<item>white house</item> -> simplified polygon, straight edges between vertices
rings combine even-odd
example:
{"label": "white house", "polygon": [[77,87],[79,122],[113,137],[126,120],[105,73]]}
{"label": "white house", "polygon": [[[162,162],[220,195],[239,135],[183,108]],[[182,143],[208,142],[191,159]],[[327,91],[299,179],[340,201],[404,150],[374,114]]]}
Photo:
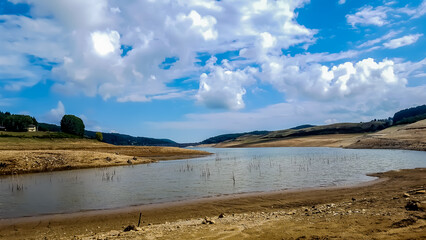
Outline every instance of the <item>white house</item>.
{"label": "white house", "polygon": [[36,126],[32,124],[30,124],[29,126],[28,124],[27,131],[30,132],[36,132],[37,130]]}

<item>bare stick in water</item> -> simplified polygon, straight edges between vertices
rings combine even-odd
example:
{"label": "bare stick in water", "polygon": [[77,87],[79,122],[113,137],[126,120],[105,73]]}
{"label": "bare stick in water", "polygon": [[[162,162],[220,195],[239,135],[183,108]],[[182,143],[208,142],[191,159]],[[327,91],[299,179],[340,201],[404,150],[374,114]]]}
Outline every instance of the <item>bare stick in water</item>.
{"label": "bare stick in water", "polygon": [[140,225],[142,213],[140,212],[138,224],[137,226],[140,227]]}

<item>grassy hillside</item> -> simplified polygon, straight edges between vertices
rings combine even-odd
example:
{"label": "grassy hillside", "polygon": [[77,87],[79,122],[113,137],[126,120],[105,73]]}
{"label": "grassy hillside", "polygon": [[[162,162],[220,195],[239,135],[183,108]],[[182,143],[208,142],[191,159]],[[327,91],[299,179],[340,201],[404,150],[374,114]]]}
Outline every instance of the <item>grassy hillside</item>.
{"label": "grassy hillside", "polygon": [[[116,145],[123,145],[146,146],[178,146],[179,144],[171,140],[167,139],[159,139],[143,137],[136,137],[128,135],[116,133],[102,133],[103,137],[103,142],[104,142]],[[85,135],[90,138],[95,138],[95,136],[96,132],[92,131],[85,131]]]}
{"label": "grassy hillside", "polygon": [[248,135],[252,135],[256,136],[268,134],[270,132],[268,131],[254,131],[250,132],[240,133],[226,134],[220,135],[206,139],[199,144],[214,144],[222,142],[227,141],[233,140],[239,137]]}
{"label": "grassy hillside", "polygon": [[[159,139],[143,137],[136,137],[124,134],[114,133],[102,133],[103,137],[103,142],[112,144],[117,145],[122,145],[145,146],[174,146],[178,147],[182,145],[168,139]],[[52,124],[43,123],[39,123],[39,130],[44,131],[56,132],[60,132],[61,130],[60,126]],[[96,131],[90,131],[86,130],[84,135],[90,138],[95,139]]]}
{"label": "grassy hillside", "polygon": [[81,137],[75,135],[59,132],[43,132],[37,131],[39,132],[0,132],[0,138],[24,138],[45,139],[53,139],[70,138],[81,139]]}
{"label": "grassy hillside", "polygon": [[[315,137],[314,140],[309,142],[308,146],[320,146],[332,144],[354,137],[358,137],[359,135],[384,129],[388,126],[388,123],[383,121],[373,121],[365,123],[340,123],[321,126],[314,126],[300,129],[296,128],[270,132],[266,134],[257,136],[249,135],[244,135],[230,141],[225,141],[219,144],[215,147],[240,147],[263,146],[302,146],[305,144],[298,142],[290,142],[287,140],[304,137]],[[286,140],[286,143],[281,141]],[[323,136],[328,136],[328,138]]]}
{"label": "grassy hillside", "polygon": [[316,135],[339,134],[349,134],[371,132],[381,130],[387,127],[386,122],[376,121],[361,123],[339,123],[327,125],[310,127],[301,129],[292,129],[276,131],[270,133],[260,138],[264,139],[272,139],[290,137],[309,136]]}
{"label": "grassy hillside", "polygon": [[420,105],[422,106],[418,106],[410,108],[404,109],[395,113],[393,117],[393,121],[395,125],[402,124],[414,123],[414,122],[426,119],[426,105]]}

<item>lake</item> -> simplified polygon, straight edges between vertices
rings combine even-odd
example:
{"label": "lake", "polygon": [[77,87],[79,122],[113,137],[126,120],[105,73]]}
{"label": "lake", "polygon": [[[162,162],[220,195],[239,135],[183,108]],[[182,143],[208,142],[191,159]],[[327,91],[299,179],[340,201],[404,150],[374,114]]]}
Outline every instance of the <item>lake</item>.
{"label": "lake", "polygon": [[426,152],[399,150],[378,150],[323,148],[237,148],[229,149],[203,148],[202,149],[216,154],[210,156],[186,160],[161,161],[157,163],[115,167],[64,171],[0,177],[0,218],[9,218],[57,213],[66,213],[87,210],[115,208],[136,205],[169,202],[240,193],[313,187],[344,186],[368,181],[375,179],[365,175],[368,173],[381,172],[398,169],[426,167]]}

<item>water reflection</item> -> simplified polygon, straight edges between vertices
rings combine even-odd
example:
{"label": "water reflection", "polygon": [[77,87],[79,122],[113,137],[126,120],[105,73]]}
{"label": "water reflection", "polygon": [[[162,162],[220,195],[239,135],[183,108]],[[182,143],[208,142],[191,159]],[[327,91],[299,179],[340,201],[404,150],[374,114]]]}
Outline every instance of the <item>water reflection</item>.
{"label": "water reflection", "polygon": [[217,154],[197,159],[168,161],[144,165],[78,170],[4,177],[0,178],[0,218],[24,216],[53,213],[70,212],[84,210],[120,207],[132,205],[164,202],[235,193],[324,186],[344,185],[371,180],[365,173],[386,171],[396,169],[426,167],[426,152],[394,150],[361,150],[318,148],[255,148],[253,149],[203,149]]}

